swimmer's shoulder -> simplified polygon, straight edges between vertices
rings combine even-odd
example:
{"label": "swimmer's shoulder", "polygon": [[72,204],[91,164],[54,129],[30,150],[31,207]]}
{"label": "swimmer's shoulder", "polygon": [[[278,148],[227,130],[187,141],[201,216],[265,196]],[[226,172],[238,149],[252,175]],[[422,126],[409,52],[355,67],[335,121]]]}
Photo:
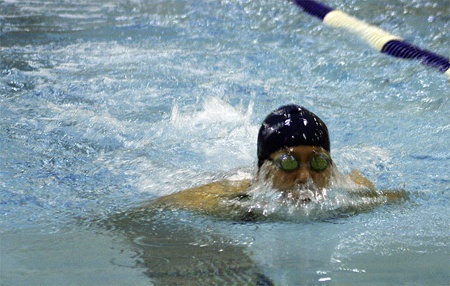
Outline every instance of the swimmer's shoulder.
{"label": "swimmer's shoulder", "polygon": [[348,175],[349,178],[355,183],[360,186],[365,187],[372,191],[375,190],[375,187],[371,181],[363,175],[360,171],[356,170],[352,170]]}
{"label": "swimmer's shoulder", "polygon": [[405,200],[409,198],[408,194],[405,190],[401,189],[387,190],[376,190],[375,185],[358,170],[353,170],[347,175],[353,182],[362,187],[366,190],[359,194],[368,198],[378,199],[382,199],[384,203],[393,202],[401,200]]}
{"label": "swimmer's shoulder", "polygon": [[191,210],[195,210],[205,212],[214,212],[220,209],[222,203],[246,195],[246,191],[250,187],[251,181],[246,179],[237,181],[224,179],[226,180],[218,181],[185,190],[172,194],[161,197],[151,202],[147,207],[154,207],[171,208]]}

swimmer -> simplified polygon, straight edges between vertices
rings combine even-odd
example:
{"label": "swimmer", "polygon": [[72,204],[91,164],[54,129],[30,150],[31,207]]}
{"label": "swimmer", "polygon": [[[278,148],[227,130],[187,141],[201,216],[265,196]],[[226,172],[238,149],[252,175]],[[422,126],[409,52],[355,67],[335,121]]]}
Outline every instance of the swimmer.
{"label": "swimmer", "polygon": [[[365,190],[360,194],[369,198],[382,197],[383,201],[397,199],[404,195],[393,192],[377,192],[373,184],[358,171],[354,170],[346,177],[342,176],[337,170],[330,154],[330,141],[327,126],[319,117],[302,106],[294,105],[285,105],[271,112],[265,119],[260,127],[257,142],[257,170],[253,179],[234,180],[226,179],[161,197],[150,203],[147,207],[169,208],[182,209],[211,214],[225,214],[237,206],[239,202],[247,200],[253,196],[259,191],[270,189],[275,191],[280,203],[290,203],[300,207],[314,201],[326,200],[326,190],[340,181],[348,182],[356,189]],[[266,188],[258,188],[258,186],[266,186]]]}

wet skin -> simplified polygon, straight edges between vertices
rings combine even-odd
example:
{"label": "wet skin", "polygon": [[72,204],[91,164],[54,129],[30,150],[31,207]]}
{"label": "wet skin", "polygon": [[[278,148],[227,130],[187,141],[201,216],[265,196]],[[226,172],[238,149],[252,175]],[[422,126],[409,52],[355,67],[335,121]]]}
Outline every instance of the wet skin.
{"label": "wet skin", "polygon": [[[313,182],[316,188],[321,189],[329,186],[332,172],[332,164],[331,162],[325,170],[317,171],[310,167],[311,159],[319,154],[323,153],[330,157],[329,152],[321,147],[313,146],[298,146],[280,150],[271,154],[272,161],[267,160],[262,166],[270,164],[269,169],[266,175],[266,180],[271,180],[273,188],[282,191],[287,191],[293,189],[298,186],[304,185],[309,182]],[[288,154],[293,156],[299,163],[299,167],[292,171],[284,171],[272,162],[282,154]]]}
{"label": "wet skin", "polygon": [[[148,219],[166,210],[178,209],[203,213],[227,219],[251,222],[266,218],[265,214],[244,206],[252,198],[261,183],[270,187],[291,199],[296,200],[295,206],[304,206],[311,201],[308,197],[296,196],[299,190],[312,190],[312,196],[324,198],[322,191],[335,184],[335,178],[340,175],[329,157],[329,153],[321,147],[309,146],[297,146],[280,150],[271,154],[258,171],[256,178],[236,181],[226,179],[175,193],[161,197],[127,213],[114,221],[115,227],[128,234],[132,243],[141,249],[141,258],[148,269],[147,273],[157,285],[166,285],[176,283],[182,278],[185,283],[194,285],[209,284],[219,277],[220,283],[237,284],[247,280],[252,285],[273,285],[246,254],[245,248],[233,244],[218,236],[211,237],[211,241],[218,241],[214,245],[206,247],[192,247],[192,242],[197,238],[191,234],[199,231],[188,226],[169,223],[155,219]],[[378,205],[406,198],[405,193],[401,191],[376,191],[372,183],[358,171],[353,171],[346,177],[357,186],[352,192],[363,198],[362,205],[352,204],[343,208],[341,212],[353,214],[368,210]],[[296,158],[287,165],[280,165],[291,168],[286,171],[280,169],[279,159],[281,154]],[[312,158],[325,154],[329,160],[319,168],[313,163]],[[161,263],[162,259],[173,263]],[[221,270],[218,277],[217,269]],[[161,243],[164,247],[158,247]]]}
{"label": "wet skin", "polygon": [[[244,205],[254,195],[253,191],[262,183],[283,194],[282,198],[296,201],[295,206],[304,206],[312,201],[312,197],[324,198],[322,191],[334,184],[337,171],[331,160],[329,152],[320,147],[310,146],[296,146],[277,151],[270,155],[258,171],[256,178],[236,181],[226,179],[164,196],[152,201],[120,218],[115,223],[117,229],[121,229],[128,233],[133,244],[142,243],[137,245],[141,250],[141,256],[147,269],[147,273],[157,285],[166,285],[176,283],[183,279],[184,283],[193,285],[210,284],[219,277],[220,283],[235,284],[247,281],[252,285],[273,285],[269,278],[264,275],[247,255],[244,248],[233,244],[220,237],[210,239],[221,243],[206,247],[191,247],[196,238],[191,234],[200,231],[183,225],[175,229],[172,224],[148,218],[165,210],[184,210],[207,214],[222,218],[247,222],[265,219],[266,215],[258,210],[250,209]],[[341,212],[354,214],[384,203],[405,198],[404,192],[376,191],[372,183],[358,171],[353,171],[347,177],[364,192],[354,191],[357,195],[363,197],[363,202],[368,205],[352,205],[344,207]],[[312,159],[324,155],[329,161],[317,168]],[[280,165],[280,155],[294,158],[286,165]],[[300,195],[303,190],[313,190],[306,196]],[[161,263],[161,258],[174,263]],[[280,167],[290,167],[285,171]],[[166,247],[158,247],[159,243]],[[219,275],[217,269],[221,270]]]}
{"label": "wet skin", "polygon": [[[284,198],[306,204],[315,198],[320,199],[324,198],[322,191],[329,187],[334,180],[334,176],[338,173],[331,159],[324,169],[317,171],[312,168],[311,158],[319,154],[323,153],[329,156],[329,152],[320,147],[312,146],[296,146],[289,148],[282,149],[271,154],[270,159],[265,161],[259,170],[255,179],[235,181],[227,179],[192,188],[161,197],[144,204],[143,209],[149,209],[159,208],[181,209],[211,214],[225,217],[233,211],[234,202],[247,199],[252,195],[250,191],[253,185],[264,184],[270,185],[273,189],[280,192]],[[354,190],[355,194],[370,198],[378,198],[381,199],[373,202],[375,206],[387,200],[396,200],[405,196],[401,193],[386,191],[376,191],[372,183],[356,169],[346,176],[359,190]],[[283,171],[274,161],[280,153],[286,153],[293,156],[299,164],[295,170]]]}

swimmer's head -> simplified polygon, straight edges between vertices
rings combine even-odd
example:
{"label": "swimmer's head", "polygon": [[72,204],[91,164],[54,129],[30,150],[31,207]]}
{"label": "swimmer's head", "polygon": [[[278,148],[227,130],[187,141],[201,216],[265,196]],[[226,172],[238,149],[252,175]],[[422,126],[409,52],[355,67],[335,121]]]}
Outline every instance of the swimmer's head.
{"label": "swimmer's head", "polygon": [[324,122],[316,115],[305,108],[297,105],[287,105],[279,108],[270,113],[263,122],[259,131],[257,148],[258,156],[258,169],[267,165],[265,177],[270,178],[275,188],[282,190],[291,190],[299,187],[314,186],[317,188],[322,188],[328,186],[332,170],[332,162],[330,156],[330,143],[328,130]]}
{"label": "swimmer's head", "polygon": [[265,160],[269,159],[271,154],[280,149],[297,146],[314,146],[321,147],[330,153],[330,143],[327,126],[319,117],[305,108],[297,105],[285,105],[273,111],[266,117],[259,130],[257,147],[258,157],[258,167],[261,167]]}

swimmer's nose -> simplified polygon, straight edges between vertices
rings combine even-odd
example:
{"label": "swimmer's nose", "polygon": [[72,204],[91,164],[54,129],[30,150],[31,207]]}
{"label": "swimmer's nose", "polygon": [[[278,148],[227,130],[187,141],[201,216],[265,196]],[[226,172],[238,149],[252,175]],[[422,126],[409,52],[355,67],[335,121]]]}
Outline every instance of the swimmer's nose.
{"label": "swimmer's nose", "polygon": [[301,167],[298,171],[297,175],[296,180],[297,183],[304,184],[309,180],[312,178],[308,169],[308,168],[305,167]]}

